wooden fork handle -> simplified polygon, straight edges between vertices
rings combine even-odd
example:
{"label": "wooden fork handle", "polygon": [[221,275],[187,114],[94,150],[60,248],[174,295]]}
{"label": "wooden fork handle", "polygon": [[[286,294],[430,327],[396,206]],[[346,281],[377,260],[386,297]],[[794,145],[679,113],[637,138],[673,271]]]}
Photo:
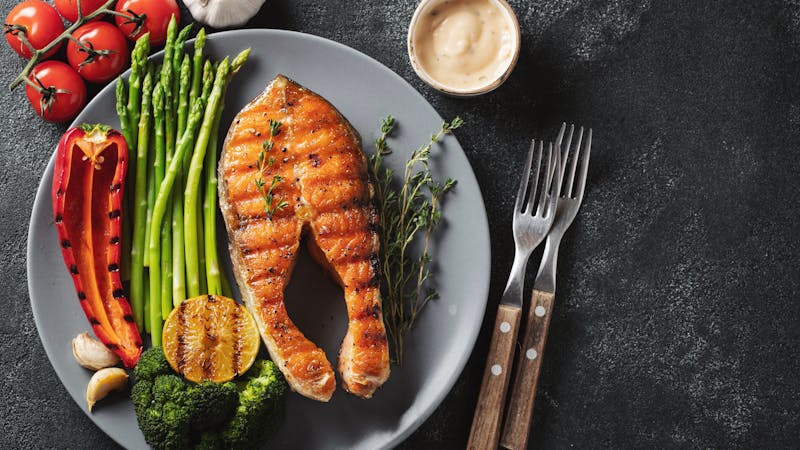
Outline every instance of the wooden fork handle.
{"label": "wooden fork handle", "polygon": [[512,364],[521,315],[521,308],[502,304],[498,307],[498,313],[494,326],[488,355],[477,405],[475,411],[468,442],[467,448],[476,450],[493,449],[497,447],[505,400]]}
{"label": "wooden fork handle", "polygon": [[532,296],[524,337],[521,342],[522,346],[519,352],[510,401],[500,442],[502,447],[514,450],[526,449],[539,376],[554,302],[554,293],[534,290]]}

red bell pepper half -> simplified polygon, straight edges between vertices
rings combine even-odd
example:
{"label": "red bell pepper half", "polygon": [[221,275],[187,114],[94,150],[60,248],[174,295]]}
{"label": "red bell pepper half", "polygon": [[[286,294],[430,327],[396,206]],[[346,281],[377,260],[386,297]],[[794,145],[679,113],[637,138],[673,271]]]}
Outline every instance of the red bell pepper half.
{"label": "red bell pepper half", "polygon": [[78,298],[96,336],[111,350],[118,354],[126,367],[135,367],[142,350],[142,342],[120,279],[121,233],[123,188],[128,161],[128,149],[124,138],[119,132],[104,125],[84,125],[65,132],[58,145],[52,189],[53,211],[63,257],[77,291]]}

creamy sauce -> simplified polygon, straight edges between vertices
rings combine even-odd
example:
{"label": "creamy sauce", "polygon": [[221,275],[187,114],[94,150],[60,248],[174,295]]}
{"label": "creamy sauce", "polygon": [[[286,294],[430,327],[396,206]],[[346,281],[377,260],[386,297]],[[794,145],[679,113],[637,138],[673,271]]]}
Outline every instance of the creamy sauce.
{"label": "creamy sauce", "polygon": [[511,64],[516,48],[516,31],[509,16],[495,0],[443,0],[431,4],[420,16],[412,34],[412,41],[418,64],[430,77],[446,87],[461,91],[467,91],[484,87],[501,78]]}

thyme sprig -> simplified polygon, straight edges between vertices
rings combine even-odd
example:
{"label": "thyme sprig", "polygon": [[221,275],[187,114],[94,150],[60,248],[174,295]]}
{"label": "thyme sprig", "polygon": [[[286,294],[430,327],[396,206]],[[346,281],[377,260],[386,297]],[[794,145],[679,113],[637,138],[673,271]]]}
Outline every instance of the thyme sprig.
{"label": "thyme sprig", "polygon": [[[274,139],[280,132],[281,122],[269,118],[269,138],[264,141],[257,162],[257,167],[259,172],[259,176],[255,181],[257,188],[265,203],[265,211],[270,221],[276,212],[288,206],[287,200],[276,200],[274,196],[274,190],[279,183],[283,181],[283,177],[277,174],[273,176],[268,189],[265,189],[266,183],[263,179],[263,174],[264,168],[271,168],[275,160],[271,154],[267,160],[266,157],[267,153],[272,151],[274,144]],[[265,159],[267,163],[265,167]]]}
{"label": "thyme sprig", "polygon": [[[413,327],[418,315],[431,300],[438,298],[438,292],[430,286],[432,257],[430,249],[431,239],[441,220],[441,203],[443,198],[456,184],[456,180],[448,178],[442,183],[433,178],[429,165],[431,150],[444,136],[463,125],[463,120],[457,117],[450,122],[444,122],[438,132],[432,134],[429,142],[414,151],[405,164],[399,188],[394,187],[394,170],[383,166],[384,158],[391,153],[387,140],[395,127],[395,119],[390,115],[382,120],[379,137],[375,140],[376,152],[370,159],[370,172],[376,182],[376,193],[379,221],[381,228],[381,268],[383,275],[383,299],[384,319],[391,348],[392,361],[398,365],[402,364],[404,338]],[[412,248],[417,241],[422,246],[420,256],[415,256]]]}

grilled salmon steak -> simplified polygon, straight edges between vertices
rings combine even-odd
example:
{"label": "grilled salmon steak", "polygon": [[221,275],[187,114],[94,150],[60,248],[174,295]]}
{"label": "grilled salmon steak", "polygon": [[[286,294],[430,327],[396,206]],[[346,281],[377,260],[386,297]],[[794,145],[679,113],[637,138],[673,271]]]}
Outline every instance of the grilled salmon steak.
{"label": "grilled salmon steak", "polygon": [[335,377],[330,363],[321,349],[305,337],[288,316],[284,302],[284,292],[291,275],[302,236],[307,234],[310,253],[343,288],[349,320],[348,329],[339,353],[339,370],[345,391],[367,399],[387,380],[389,373],[389,352],[382,316],[379,280],[377,218],[372,202],[372,188],[366,170],[366,162],[357,133],[343,116],[322,97],[280,75],[236,116],[226,138],[218,170],[220,203],[229,237],[229,246],[236,278],[245,303],[255,318],[268,351],[283,373],[293,390],[311,399],[328,402],[335,389]]}

